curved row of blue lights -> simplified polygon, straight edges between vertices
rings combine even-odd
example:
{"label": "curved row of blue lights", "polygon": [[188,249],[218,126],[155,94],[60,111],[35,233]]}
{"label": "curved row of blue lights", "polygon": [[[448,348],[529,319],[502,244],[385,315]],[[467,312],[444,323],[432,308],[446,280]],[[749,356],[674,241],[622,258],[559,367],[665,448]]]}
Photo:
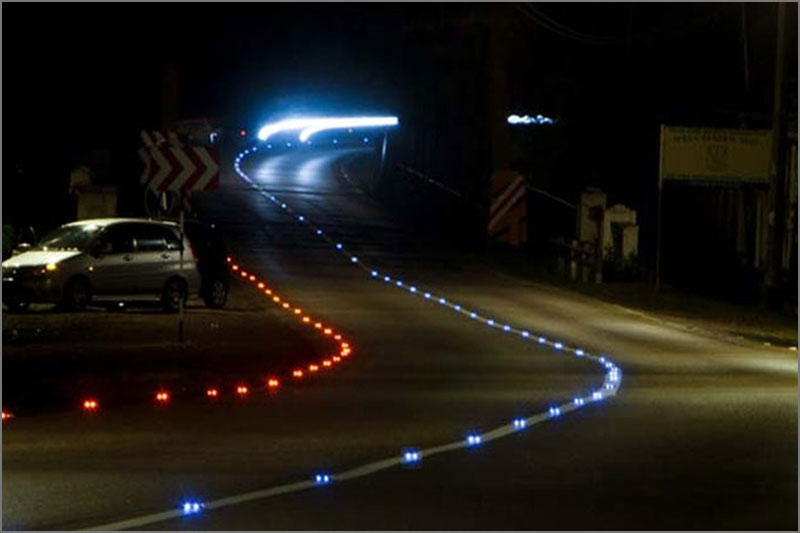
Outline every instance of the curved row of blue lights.
{"label": "curved row of blue lights", "polygon": [[[319,141],[313,142],[310,140],[299,142],[288,141],[269,143],[262,145],[262,149],[272,150],[283,147],[290,148],[298,144],[311,146],[312,145],[323,145],[326,141]],[[338,138],[335,138],[326,142],[337,146],[340,142]],[[363,144],[367,144],[371,141],[369,137],[363,137],[361,140]],[[257,151],[258,147],[256,146],[245,151],[248,153]]]}
{"label": "curved row of blue lights", "polygon": [[[546,345],[561,353],[568,352],[576,357],[594,361],[603,366],[606,371],[602,387],[585,396],[579,396],[564,404],[550,406],[546,414],[546,418],[553,419],[593,402],[597,402],[616,394],[621,384],[621,372],[618,366],[604,356],[589,353],[583,349],[569,346],[561,342],[551,340],[541,335],[497,321],[465,308],[461,305],[450,301],[443,296],[420,290],[416,287],[367,266],[345,248],[343,244],[327,236],[323,230],[273,195],[260,189],[241,169],[241,161],[249,154],[257,151],[257,146],[240,152],[234,160],[234,167],[238,175],[280,208],[295,217],[297,221],[305,224],[316,234],[366,272],[370,277],[424,299],[433,301],[471,319],[503,332],[517,335],[524,339],[534,341],[542,345]],[[499,430],[520,431],[541,420],[542,412],[531,416],[513,418],[508,425],[502,426]],[[421,462],[423,452],[417,448],[401,448],[400,463],[407,466],[418,466]],[[484,443],[484,435],[479,432],[471,431],[466,434],[462,444],[463,447],[477,447]],[[312,475],[312,484],[317,485],[328,485],[334,481],[334,476],[326,472],[319,472]],[[184,514],[195,514],[204,508],[201,502],[185,502],[182,506]]]}

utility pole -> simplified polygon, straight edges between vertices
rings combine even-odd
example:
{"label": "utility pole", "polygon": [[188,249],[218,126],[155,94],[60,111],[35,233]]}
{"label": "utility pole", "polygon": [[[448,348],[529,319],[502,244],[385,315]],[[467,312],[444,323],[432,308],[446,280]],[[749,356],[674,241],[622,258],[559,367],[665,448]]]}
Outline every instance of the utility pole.
{"label": "utility pole", "polygon": [[161,115],[163,131],[167,132],[173,129],[179,117],[180,105],[180,79],[177,65],[173,62],[169,62],[163,66],[162,74]]}
{"label": "utility pole", "polygon": [[511,142],[510,133],[506,119],[509,111],[508,105],[509,101],[509,37],[510,26],[505,4],[494,5],[489,21],[489,52],[488,56],[489,84],[489,102],[491,145],[491,171],[508,170],[510,162],[510,146]]}
{"label": "utility pole", "polygon": [[782,298],[780,293],[781,273],[783,260],[782,251],[785,205],[785,153],[784,116],[785,102],[784,79],[786,39],[785,32],[785,4],[780,2],[777,6],[777,28],[773,115],[773,132],[771,166],[771,185],[769,195],[769,227],[767,242],[766,273],[762,293],[762,304],[771,307],[780,307]]}

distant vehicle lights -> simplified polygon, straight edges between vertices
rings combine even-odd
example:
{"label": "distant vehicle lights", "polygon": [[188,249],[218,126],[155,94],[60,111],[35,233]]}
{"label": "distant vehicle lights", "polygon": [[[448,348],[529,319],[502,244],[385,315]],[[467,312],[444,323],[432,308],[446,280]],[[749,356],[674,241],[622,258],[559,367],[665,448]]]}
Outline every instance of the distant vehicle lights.
{"label": "distant vehicle lights", "polygon": [[555,119],[538,114],[534,116],[524,115],[523,116],[512,114],[507,117],[507,123],[511,125],[551,125],[555,123]]}

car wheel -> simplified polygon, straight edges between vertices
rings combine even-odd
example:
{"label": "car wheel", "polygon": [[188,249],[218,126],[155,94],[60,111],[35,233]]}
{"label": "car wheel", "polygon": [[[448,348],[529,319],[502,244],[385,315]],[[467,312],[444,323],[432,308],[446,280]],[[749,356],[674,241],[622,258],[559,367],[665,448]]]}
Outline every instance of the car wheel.
{"label": "car wheel", "polygon": [[185,303],[187,295],[186,285],[183,281],[177,278],[172,278],[166,282],[162,295],[162,306],[166,312],[178,312],[181,300]]}
{"label": "car wheel", "polygon": [[222,308],[225,304],[227,300],[229,290],[227,285],[223,280],[217,279],[219,280],[213,280],[208,286],[204,292],[203,298],[206,306],[214,308]]}
{"label": "car wheel", "polygon": [[6,305],[9,313],[20,313],[26,311],[29,306],[29,302],[20,300],[13,300],[11,301],[4,302]]}
{"label": "car wheel", "polygon": [[91,290],[87,280],[80,278],[74,278],[68,282],[64,290],[63,297],[63,304],[66,309],[75,311],[85,309],[91,299]]}

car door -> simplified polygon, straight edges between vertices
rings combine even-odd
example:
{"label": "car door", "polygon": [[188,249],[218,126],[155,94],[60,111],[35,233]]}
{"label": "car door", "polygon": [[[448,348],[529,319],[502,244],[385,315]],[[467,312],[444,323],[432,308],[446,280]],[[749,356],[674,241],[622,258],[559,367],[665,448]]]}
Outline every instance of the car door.
{"label": "car door", "polygon": [[159,224],[141,223],[135,225],[134,234],[138,267],[138,290],[139,294],[156,297],[161,295],[167,279],[176,273],[180,250],[178,237],[170,228]]}
{"label": "car door", "polygon": [[133,229],[131,224],[121,223],[109,226],[101,235],[92,251],[94,258],[89,270],[93,294],[97,296],[128,296],[136,293],[135,255],[134,250]]}

